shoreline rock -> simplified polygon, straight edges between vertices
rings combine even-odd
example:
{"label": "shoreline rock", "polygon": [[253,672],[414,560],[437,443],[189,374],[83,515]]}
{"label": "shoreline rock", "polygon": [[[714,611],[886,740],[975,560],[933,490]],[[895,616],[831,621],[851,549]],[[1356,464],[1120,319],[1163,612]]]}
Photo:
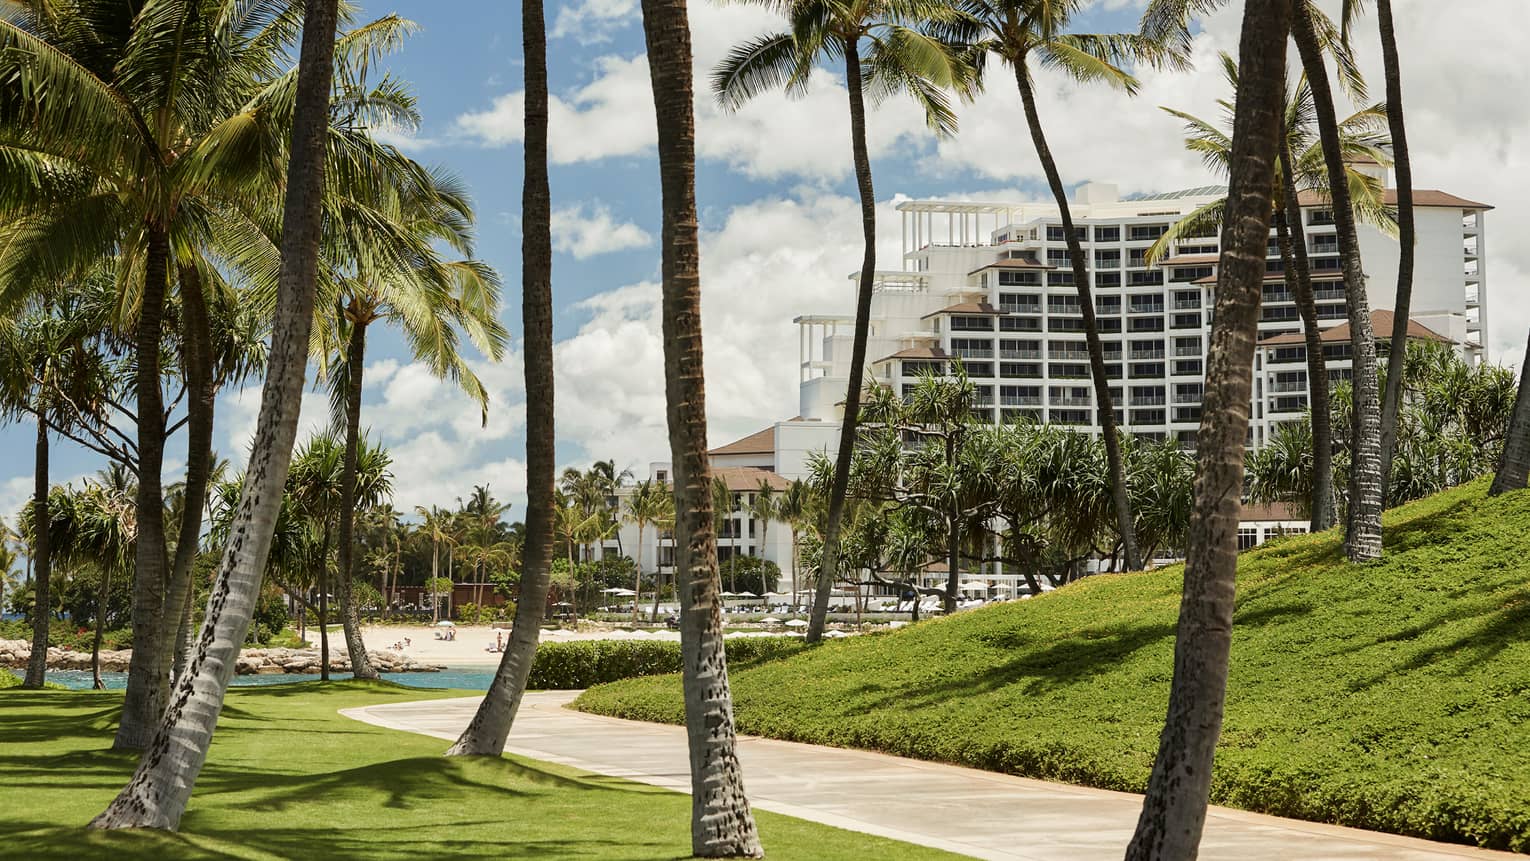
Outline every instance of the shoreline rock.
{"label": "shoreline rock", "polygon": [[[241,651],[236,662],[236,674],[241,675],[316,674],[320,671],[319,649],[251,648]],[[368,654],[374,668],[379,672],[441,672],[446,666],[423,663],[400,652],[388,650],[369,650]],[[91,654],[51,646],[48,651],[48,667],[52,670],[90,670]],[[19,669],[25,668],[31,656],[31,643],[24,640],[0,640],[0,667]],[[128,670],[132,654],[131,650],[102,650],[100,654],[102,672],[124,672]],[[350,659],[344,649],[336,650],[332,648],[329,663],[332,672],[350,672]]]}

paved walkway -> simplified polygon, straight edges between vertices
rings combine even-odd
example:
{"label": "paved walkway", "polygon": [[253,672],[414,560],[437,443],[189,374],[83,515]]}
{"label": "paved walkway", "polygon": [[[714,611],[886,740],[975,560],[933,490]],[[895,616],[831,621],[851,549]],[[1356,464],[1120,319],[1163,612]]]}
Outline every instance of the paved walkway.
{"label": "paved walkway", "polygon": [[[981,858],[1016,861],[1119,861],[1140,811],[1140,796],[1035,780],[878,754],[745,737],[738,746],[750,799],[756,807],[851,830],[874,834]],[[537,692],[526,696],[506,749],[513,754],[687,792],[690,786],[684,729],[589,715],[562,708],[577,692]],[[1260,815],[1223,808],[1212,808],[1199,857],[1213,861],[1267,861],[1381,859],[1400,861],[1526,858],[1515,855]],[[471,719],[479,697],[392,704],[345,710],[341,714],[369,723],[454,740]]]}

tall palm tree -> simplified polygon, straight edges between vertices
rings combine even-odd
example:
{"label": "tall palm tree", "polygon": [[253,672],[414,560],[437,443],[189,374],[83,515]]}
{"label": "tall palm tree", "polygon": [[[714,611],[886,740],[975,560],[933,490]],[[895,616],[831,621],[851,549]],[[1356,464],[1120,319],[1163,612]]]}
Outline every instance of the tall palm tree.
{"label": "tall palm tree", "polygon": [[[431,543],[431,577],[433,581],[440,578],[440,547],[448,541],[450,512],[435,505],[428,507],[416,505],[415,511],[422,519],[422,534],[428,537]],[[432,593],[432,623],[439,621],[439,602]]]}
{"label": "tall palm tree", "polygon": [[968,6],[974,18],[969,38],[980,66],[990,53],[1013,70],[1032,143],[1059,211],[1084,325],[1097,404],[1098,422],[1106,445],[1118,534],[1127,569],[1139,570],[1143,563],[1138,548],[1112,398],[1083,249],[1073,222],[1065,187],[1046,138],[1036,101],[1031,69],[1032,62],[1063,70],[1081,83],[1101,83],[1134,95],[1139,83],[1126,69],[1129,64],[1179,68],[1185,66],[1182,56],[1165,43],[1137,34],[1085,34],[1064,32],[1075,15],[1088,4],[1079,0],[974,0]]}
{"label": "tall palm tree", "polygon": [[792,545],[791,558],[792,588],[795,592],[799,587],[799,549],[800,533],[810,517],[811,491],[809,485],[801,479],[794,479],[782,493],[777,501],[777,516],[790,528]]}
{"label": "tall palm tree", "polygon": [[1313,91],[1320,140],[1329,176],[1330,197],[1344,276],[1352,350],[1354,407],[1351,428],[1352,443],[1345,548],[1347,557],[1354,562],[1374,560],[1382,555],[1382,525],[1383,489],[1380,414],[1376,349],[1349,185],[1345,180],[1344,151],[1324,60],[1324,41],[1316,18],[1304,3],[1295,3],[1289,28]]}
{"label": "tall palm tree", "polygon": [[834,480],[829,497],[828,520],[820,566],[829,575],[820,579],[806,640],[813,643],[821,639],[839,551],[839,538],[860,409],[876,261],[875,199],[866,133],[866,96],[874,103],[900,92],[909,94],[924,112],[927,124],[940,136],[954,135],[958,123],[945,91],[952,90],[965,99],[971,94],[972,70],[956,47],[930,34],[931,23],[955,24],[964,17],[955,5],[932,0],[868,0],[854,5],[824,0],[750,0],[757,4],[786,14],[788,30],[766,35],[736,46],[713,73],[712,87],[722,105],[733,110],[764,91],[783,86],[789,94],[805,93],[812,72],[819,62],[843,62],[849,105],[852,158],[860,202],[863,236],[863,258],[859,274],[855,328]]}
{"label": "tall palm tree", "polygon": [[749,516],[759,522],[760,535],[759,554],[763,561],[768,545],[768,532],[770,523],[778,518],[778,513],[780,500],[773,486],[761,478],[750,505]]}
{"label": "tall palm tree", "polygon": [[[1301,192],[1310,191],[1327,198],[1327,167],[1316,133],[1312,91],[1303,72],[1284,101],[1279,174],[1274,219],[1286,286],[1294,296],[1303,323],[1310,404],[1328,404],[1329,385],[1299,199]],[[1357,217],[1386,233],[1394,233],[1398,227],[1386,203],[1383,184],[1349,163],[1352,157],[1387,164],[1384,105],[1370,105],[1351,114],[1338,125],[1346,158],[1345,175]],[[1308,507],[1313,532],[1332,527],[1334,515],[1331,419],[1326,410],[1312,410],[1312,497]],[[1166,107],[1165,111],[1185,121],[1187,148],[1199,153],[1207,166],[1220,174],[1228,173],[1231,148],[1230,133],[1212,122]],[[1148,251],[1149,262],[1167,255],[1179,239],[1220,229],[1225,200],[1218,200],[1202,205],[1174,224]],[[1225,79],[1235,92],[1237,85],[1237,61],[1225,52],[1220,55]],[[1222,105],[1230,122],[1234,104],[1223,100]]]}
{"label": "tall palm tree", "polygon": [[662,306],[667,418],[674,475],[677,556],[675,569],[681,607],[682,670],[692,791],[692,853],[702,857],[760,857],[763,853],[742,781],[724,647],[719,577],[710,498],[711,470],[707,452],[704,369],[701,330],[698,216],[695,198],[695,133],[691,45],[686,0],[642,0],[643,23],[656,115],[662,206]]}
{"label": "tall palm tree", "polygon": [[[1387,504],[1391,465],[1398,438],[1398,417],[1402,391],[1403,370],[1407,352],[1407,338],[1414,270],[1416,233],[1414,214],[1411,167],[1402,102],[1400,64],[1390,0],[1376,0],[1379,33],[1382,50],[1388,120],[1396,178],[1396,204],[1399,246],[1399,259],[1393,322],[1381,419],[1381,467],[1383,505]],[[1361,0],[1345,0],[1342,18],[1344,39],[1348,42],[1351,20],[1362,4]]]}
{"label": "tall palm tree", "polygon": [[738,501],[727,482],[722,476],[713,474],[710,486],[710,491],[717,535],[722,538],[727,531],[730,542],[729,567],[730,578],[728,591],[737,593],[736,572],[736,560],[741,547],[741,531],[735,527],[734,518],[739,509]]}
{"label": "tall palm tree", "polygon": [[[626,500],[625,521],[638,527],[638,544],[636,550],[636,560],[632,620],[634,625],[639,621],[639,602],[643,572],[642,560],[645,532],[648,526],[658,524],[663,521],[670,505],[668,498],[669,493],[663,482],[651,479],[638,482]],[[654,588],[657,594],[658,588],[657,561]]]}
{"label": "tall palm tree", "polygon": [[488,691],[470,723],[448,754],[500,756],[522,699],[536,651],[550,585],[555,513],[555,483],[554,372],[552,338],[552,268],[550,192],[548,169],[548,91],[545,16],[542,0],[521,0],[525,84],[522,216],[522,310],[524,379],[527,401],[527,515],[520,590],[510,640]]}
{"label": "tall palm tree", "polygon": [[1198,432],[1194,506],[1188,531],[1187,564],[1175,646],[1175,665],[1167,716],[1139,821],[1126,853],[1127,860],[1195,858],[1207,811],[1213,761],[1224,709],[1234,599],[1238,526],[1252,383],[1252,367],[1272,209],[1285,71],[1286,35],[1292,13],[1288,2],[1246,4],[1239,50],[1239,73],[1228,198],[1201,424]]}
{"label": "tall palm tree", "polygon": [[[353,576],[356,459],[360,444],[360,421],[367,332],[372,322],[385,321],[401,327],[413,356],[438,377],[454,379],[479,404],[487,421],[488,392],[460,354],[457,333],[458,328],[482,351],[496,362],[503,354],[505,335],[498,321],[499,281],[494,269],[472,259],[472,209],[459,183],[447,174],[420,172],[429,180],[424,184],[376,189],[372,206],[429,250],[428,256],[399,259],[385,249],[371,250],[381,237],[374,221],[358,221],[335,228],[340,260],[335,295],[327,298],[334,312],[322,315],[319,336],[327,342],[325,356],[333,351],[333,366],[323,369],[331,387],[331,401],[337,425],[343,427],[344,459],[338,529],[338,590],[353,673],[357,678],[376,678],[359,633],[359,622],[349,586]],[[430,244],[438,240],[469,259],[444,262]]]}
{"label": "tall palm tree", "polygon": [[238,652],[248,632],[282,498],[297,425],[312,319],[319,253],[329,105],[338,14],[338,0],[312,0],[303,6],[303,28],[294,93],[294,110],[283,217],[279,287],[267,379],[238,512],[216,576],[196,655],[181,679],[132,779],[90,827],[108,829],[138,827],[176,828],[205,760]]}

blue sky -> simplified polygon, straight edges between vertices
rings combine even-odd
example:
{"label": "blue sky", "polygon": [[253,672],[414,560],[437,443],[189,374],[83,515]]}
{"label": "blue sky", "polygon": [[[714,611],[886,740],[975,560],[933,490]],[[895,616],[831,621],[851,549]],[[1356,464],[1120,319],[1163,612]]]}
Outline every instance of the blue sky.
{"label": "blue sky", "polygon": [[[644,473],[649,462],[666,459],[658,327],[658,192],[650,97],[636,0],[576,0],[548,5],[551,81],[559,456],[573,466],[609,456]],[[860,243],[841,77],[824,69],[800,101],[771,95],[731,116],[698,99],[698,186],[703,232],[704,315],[712,441],[718,444],[796,413],[797,314],[850,310],[849,274],[860,262]],[[503,498],[523,502],[524,409],[519,360],[520,33],[518,4],[480,0],[409,0],[385,5],[363,1],[363,19],[394,11],[421,26],[388,65],[415,88],[424,119],[420,130],[394,138],[415,157],[462,175],[478,204],[480,256],[500,270],[506,284],[503,320],[516,337],[506,363],[480,368],[494,398],[486,429],[468,400],[410,364],[395,334],[373,328],[363,421],[395,451],[396,505],[448,504],[485,481]],[[1484,91],[1483,80],[1499,80],[1498,91],[1525,91],[1530,73],[1512,61],[1530,31],[1506,0],[1483,0],[1501,26],[1484,31],[1456,16],[1425,16],[1425,0],[1398,0],[1418,183],[1499,205],[1489,218],[1490,294],[1520,293],[1530,268],[1530,252],[1490,238],[1525,233],[1530,185],[1523,144],[1530,122]],[[1237,16],[1223,13],[1211,19],[1197,41],[1195,73],[1146,73],[1137,99],[1040,74],[1038,90],[1064,180],[1116,182],[1127,192],[1174,189],[1215,181],[1180,146],[1179,123],[1155,107],[1164,104],[1212,117],[1222,89],[1214,52],[1236,45]],[[895,269],[900,227],[891,209],[897,197],[1036,198],[1044,194],[1013,88],[996,76],[993,90],[961,112],[962,130],[956,141],[936,142],[908,101],[891,101],[872,113],[870,134],[879,210],[881,265]],[[699,80],[729,45],[772,27],[770,14],[697,2],[691,10]],[[0,510],[8,515],[26,496],[32,467],[29,428],[0,428]],[[253,423],[259,386],[220,400],[215,447],[238,463]],[[1517,363],[1530,311],[1501,300],[1489,334],[1499,360]],[[1141,10],[1133,0],[1099,0],[1079,25],[1094,30],[1131,28]],[[98,469],[100,460],[66,443],[55,447],[54,478],[68,481]],[[305,398],[304,426],[318,427],[326,418],[322,394]],[[178,468],[183,437],[170,445],[171,468]]]}

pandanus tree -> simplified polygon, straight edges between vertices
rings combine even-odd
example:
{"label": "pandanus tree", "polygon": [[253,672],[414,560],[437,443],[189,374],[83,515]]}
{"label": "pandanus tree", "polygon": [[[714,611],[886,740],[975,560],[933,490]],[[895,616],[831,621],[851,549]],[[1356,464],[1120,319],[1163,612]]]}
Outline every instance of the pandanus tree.
{"label": "pandanus tree", "polygon": [[1035,92],[1033,65],[1058,70],[1082,84],[1103,84],[1134,95],[1140,85],[1130,71],[1133,66],[1183,68],[1182,54],[1168,43],[1137,34],[1124,33],[1106,34],[1067,32],[1072,20],[1087,4],[1082,0],[971,0],[963,5],[972,18],[956,22],[949,37],[968,44],[980,75],[990,54],[1013,72],[1032,143],[1058,210],[1071,266],[1071,277],[1080,301],[1097,407],[1097,422],[1105,439],[1111,475],[1111,490],[1124,562],[1129,570],[1142,567],[1130,503],[1126,473],[1083,248],[1073,221],[1065,186],[1046,137]]}
{"label": "pandanus tree", "polygon": [[685,0],[642,0],[642,18],[655,107],[662,210],[661,300],[667,422],[674,476],[677,587],[680,599],[682,670],[692,794],[692,853],[702,857],[760,857],[763,853],[743,783],[724,648],[720,578],[710,496],[711,468],[708,456],[702,331],[698,217],[695,193],[695,129],[691,37]]}
{"label": "pandanus tree", "polygon": [[491,685],[472,720],[447,755],[500,755],[522,699],[536,651],[551,580],[555,511],[554,369],[552,339],[552,278],[551,207],[548,162],[548,90],[545,16],[542,0],[521,0],[525,87],[522,210],[522,306],[524,383],[527,399],[527,511],[520,590],[510,638]]}
{"label": "pandanus tree", "polygon": [[293,117],[287,163],[279,277],[268,372],[238,511],[230,524],[229,539],[215,575],[197,652],[177,685],[135,773],[123,790],[91,824],[93,828],[177,827],[208,752],[238,651],[248,632],[282,498],[297,426],[312,324],[321,239],[328,121],[338,19],[338,0],[312,0],[303,6],[302,38],[293,88]]}
{"label": "pandanus tree", "polygon": [[1221,256],[1200,429],[1183,590],[1175,642],[1174,670],[1166,719],[1139,820],[1125,856],[1128,860],[1196,858],[1207,810],[1214,756],[1224,714],[1237,563],[1237,537],[1244,472],[1244,449],[1249,424],[1253,361],[1279,151],[1286,45],[1292,5],[1284,1],[1246,4],[1239,48],[1239,68],[1227,205],[1221,237]]}
{"label": "pandanus tree", "polygon": [[840,0],[750,0],[756,4],[781,12],[787,18],[785,32],[768,34],[736,46],[713,73],[711,85],[721,105],[734,110],[769,89],[784,88],[789,95],[805,93],[818,63],[843,64],[849,103],[851,151],[860,204],[863,238],[863,258],[859,273],[854,334],[834,479],[828,498],[828,519],[820,562],[821,571],[807,635],[809,643],[821,638],[839,551],[839,539],[859,415],[876,267],[876,212],[866,125],[866,108],[901,92],[913,98],[937,136],[953,135],[958,123],[947,93],[970,97],[973,73],[958,47],[931,34],[933,24],[953,26],[965,17],[956,5],[930,0],[873,0],[851,3]]}
{"label": "pandanus tree", "polygon": [[[409,172],[407,183],[370,188],[353,197],[373,217],[330,224],[325,249],[334,275],[326,283],[324,303],[332,312],[321,315],[315,336],[323,342],[321,372],[328,383],[336,427],[341,428],[344,448],[337,530],[338,552],[337,592],[353,674],[359,678],[376,678],[360,636],[358,613],[349,591],[354,574],[355,515],[358,506],[356,481],[368,327],[379,321],[399,326],[412,355],[435,376],[454,380],[478,404],[487,423],[488,393],[461,353],[459,330],[486,356],[496,361],[502,356],[506,338],[498,319],[500,284],[495,270],[471,258],[473,213],[467,195],[453,176],[418,168]],[[393,113],[413,118],[413,103],[408,94],[388,85],[383,86],[399,103]],[[438,242],[465,259],[444,261],[434,246]]]}
{"label": "pandanus tree", "polygon": [[[1273,218],[1282,259],[1284,283],[1294,298],[1302,320],[1305,343],[1309,400],[1313,405],[1329,402],[1329,384],[1299,196],[1306,191],[1323,200],[1328,197],[1327,167],[1315,126],[1315,106],[1305,73],[1287,93],[1283,111],[1279,182],[1276,189]],[[1385,200],[1385,189],[1379,180],[1354,165],[1361,161],[1388,164],[1385,105],[1370,105],[1351,114],[1338,124],[1345,159],[1345,176],[1357,218],[1393,235],[1398,226]],[[1318,409],[1312,415],[1311,499],[1302,503],[1310,518],[1312,531],[1322,531],[1334,525],[1333,440],[1330,416]],[[1207,167],[1221,175],[1227,175],[1231,151],[1230,131],[1211,122],[1178,110],[1163,108],[1185,122],[1187,149],[1200,154]],[[1164,258],[1182,238],[1213,233],[1220,228],[1226,200],[1216,200],[1201,206],[1176,223],[1147,251],[1150,262]],[[1224,76],[1232,90],[1237,91],[1237,61],[1225,52],[1220,55]],[[1219,101],[1229,126],[1236,108],[1233,101]]]}

